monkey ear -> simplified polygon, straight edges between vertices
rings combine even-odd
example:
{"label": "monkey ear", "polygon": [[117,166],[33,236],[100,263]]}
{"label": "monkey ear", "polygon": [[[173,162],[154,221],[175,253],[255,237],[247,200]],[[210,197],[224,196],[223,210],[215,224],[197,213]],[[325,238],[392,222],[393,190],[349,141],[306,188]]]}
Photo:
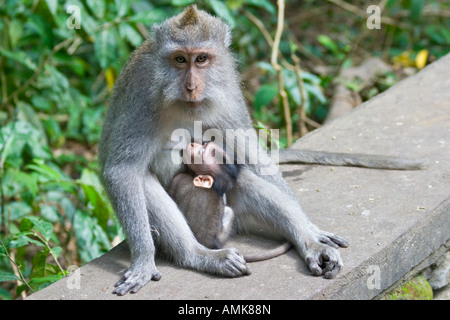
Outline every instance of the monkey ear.
{"label": "monkey ear", "polygon": [[214,179],[209,175],[198,175],[194,178],[193,182],[196,187],[207,188],[212,188],[213,182],[214,184]]}

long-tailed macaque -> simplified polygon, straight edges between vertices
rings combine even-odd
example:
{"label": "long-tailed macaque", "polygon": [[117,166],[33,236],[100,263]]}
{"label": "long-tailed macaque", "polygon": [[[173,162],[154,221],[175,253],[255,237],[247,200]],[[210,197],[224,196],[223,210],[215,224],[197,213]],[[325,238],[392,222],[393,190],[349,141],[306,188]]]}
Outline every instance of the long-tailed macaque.
{"label": "long-tailed macaque", "polygon": [[[183,153],[183,160],[194,175],[193,177],[190,173],[180,173],[175,176],[171,184],[169,194],[177,204],[179,208],[184,215],[197,240],[201,244],[212,249],[221,249],[231,234],[234,217],[233,209],[226,205],[226,193],[232,189],[237,179],[240,169],[239,165],[227,163],[225,151],[212,142],[204,144],[192,143],[187,146]],[[216,157],[220,157],[218,162]]]}
{"label": "long-tailed macaque", "polygon": [[338,248],[347,246],[345,240],[331,233],[321,230],[309,220],[298,201],[286,184],[276,166],[267,156],[255,154],[254,147],[258,142],[240,87],[240,82],[233,55],[229,49],[231,38],[229,27],[221,20],[191,6],[183,12],[153,27],[147,40],[131,54],[115,84],[99,147],[102,181],[115,212],[125,232],[131,253],[131,265],[116,285],[114,292],[119,295],[137,291],[151,280],[158,280],[161,276],[154,259],[156,249],[166,251],[178,265],[217,275],[235,277],[247,274],[248,268],[244,259],[236,250],[231,248],[212,250],[198,243],[181,212],[167,192],[174,176],[183,170],[184,165],[172,159],[174,147],[184,149],[191,141],[186,137],[184,146],[172,139],[172,132],[181,129],[195,137],[194,121],[201,122],[203,131],[213,129],[223,135],[227,152],[232,151],[243,159],[256,160],[245,163],[232,190],[227,193],[227,202],[235,212],[237,228],[246,230],[261,229],[280,235],[290,242],[315,276],[334,277],[342,267],[343,263]]}
{"label": "long-tailed macaque", "polygon": [[[194,175],[186,173],[180,173],[175,176],[170,187],[169,193],[185,216],[190,227],[199,243],[211,249],[218,249],[222,248],[233,232],[234,212],[226,203],[226,195],[234,186],[240,172],[241,167],[229,158],[224,150],[213,142],[209,142],[204,144],[190,143],[183,153],[183,161]],[[248,262],[257,262],[273,258],[284,253],[290,249],[291,245],[286,242],[272,249],[250,254],[243,254],[244,260]]]}

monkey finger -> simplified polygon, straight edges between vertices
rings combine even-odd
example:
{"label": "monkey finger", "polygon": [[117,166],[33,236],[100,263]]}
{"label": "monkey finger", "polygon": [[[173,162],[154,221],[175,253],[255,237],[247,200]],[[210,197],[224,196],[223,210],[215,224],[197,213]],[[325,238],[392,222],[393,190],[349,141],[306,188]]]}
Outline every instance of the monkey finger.
{"label": "monkey finger", "polygon": [[322,271],[322,274],[325,275],[327,274],[334,269],[336,264],[334,263],[336,262],[332,261],[330,262],[326,262],[325,266]]}
{"label": "monkey finger", "polygon": [[226,273],[233,277],[235,276],[244,275],[248,274],[249,270],[248,270],[247,266],[236,265],[230,261],[225,264]]}
{"label": "monkey finger", "polygon": [[349,244],[346,240],[341,237],[331,233],[323,231],[320,232],[322,232],[322,236],[320,240],[323,243],[325,243],[335,248],[341,247],[346,248],[350,245]]}
{"label": "monkey finger", "polygon": [[339,246],[328,237],[324,237],[320,239],[320,242],[324,244],[326,244],[332,247],[333,248],[337,249],[338,247]]}
{"label": "monkey finger", "polygon": [[308,257],[306,260],[306,262],[310,270],[313,274],[313,275],[318,276],[322,275],[322,270],[319,265],[319,262],[315,259],[312,257]]}
{"label": "monkey finger", "polygon": [[118,287],[125,283],[125,282],[128,278],[130,275],[129,271],[127,271],[122,277],[114,286],[114,287]]}
{"label": "monkey finger", "polygon": [[[330,266],[329,271],[325,272],[324,273],[324,277],[327,279],[332,279],[337,275],[341,268],[341,265],[333,263],[330,263],[329,266]],[[327,268],[325,269],[328,269],[328,265]]]}
{"label": "monkey finger", "polygon": [[152,274],[151,280],[155,281],[159,281],[161,279],[162,275],[160,272],[159,272]]}
{"label": "monkey finger", "polygon": [[347,241],[340,237],[335,235],[332,239],[333,242],[337,244],[341,247],[343,248],[347,248],[349,245],[349,243]]}

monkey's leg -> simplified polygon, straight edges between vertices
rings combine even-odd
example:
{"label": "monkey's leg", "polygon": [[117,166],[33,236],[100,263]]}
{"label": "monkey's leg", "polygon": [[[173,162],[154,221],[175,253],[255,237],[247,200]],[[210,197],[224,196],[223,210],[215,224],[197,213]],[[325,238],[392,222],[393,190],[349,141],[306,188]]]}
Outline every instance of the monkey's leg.
{"label": "monkey's leg", "polygon": [[348,246],[347,242],[343,239],[333,234],[323,231],[318,228],[309,220],[296,199],[290,194],[279,188],[278,186],[247,170],[243,170],[236,185],[229,195],[230,205],[234,210],[237,217],[249,214],[273,230],[280,234],[286,239],[293,244],[314,275],[323,275],[327,278],[331,278],[335,276],[342,267],[343,263],[338,248]]}
{"label": "monkey's leg", "polygon": [[150,225],[147,217],[143,186],[143,180],[140,175],[131,170],[120,170],[117,168],[112,168],[104,174],[104,180],[107,181],[106,188],[107,192],[111,195],[110,199],[114,199],[113,204],[116,214],[120,221],[123,227],[131,253],[131,265],[120,280],[116,283],[114,293],[119,295],[123,295],[130,291],[136,292],[151,279],[156,280],[160,280],[161,274],[156,268],[154,259],[155,247],[150,232]]}
{"label": "monkey's leg", "polygon": [[145,194],[150,224],[158,243],[162,248],[166,252],[172,257],[177,264],[183,266],[209,273],[232,277],[242,276],[249,273],[246,263],[242,256],[238,253],[236,249],[229,249],[211,250],[201,245],[195,238],[182,213],[174,202],[155,178],[148,174],[145,180]]}

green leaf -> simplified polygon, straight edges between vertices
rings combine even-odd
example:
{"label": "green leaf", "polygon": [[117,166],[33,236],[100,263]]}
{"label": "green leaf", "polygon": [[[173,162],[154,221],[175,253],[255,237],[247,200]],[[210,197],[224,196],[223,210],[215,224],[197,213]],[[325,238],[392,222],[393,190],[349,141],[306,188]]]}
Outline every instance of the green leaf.
{"label": "green leaf", "polygon": [[267,85],[262,85],[258,90],[255,95],[255,99],[253,103],[254,106],[257,111],[260,111],[262,106],[268,106],[273,99],[278,95],[279,89],[278,91],[278,86],[274,84],[265,84]]}
{"label": "green leaf", "polygon": [[62,251],[62,248],[59,246],[57,246],[52,248],[51,249],[52,255],[53,255],[56,260],[61,253]]}
{"label": "green leaf", "polygon": [[425,2],[424,0],[412,0],[410,12],[410,14],[412,21],[417,21],[420,17],[422,10],[424,6]]}
{"label": "green leaf", "polygon": [[47,6],[52,15],[55,15],[57,11],[58,4],[58,0],[46,0]]}
{"label": "green leaf", "polygon": [[322,103],[326,103],[327,101],[327,100],[323,93],[321,88],[319,86],[310,84],[308,83],[304,83],[305,89],[308,93],[316,98]]}
{"label": "green leaf", "polygon": [[32,170],[43,175],[51,181],[59,181],[63,180],[63,178],[60,174],[60,173],[54,170],[45,164],[43,160],[39,159],[35,159],[33,160],[34,164],[30,164],[26,166],[27,169]]}
{"label": "green leaf", "polygon": [[45,246],[45,244],[40,241],[40,240],[28,237],[30,236],[28,235],[34,235],[34,233],[30,231],[23,231],[25,232],[20,232],[14,235],[14,239],[11,240],[8,245],[9,248],[19,248],[27,245],[31,243],[36,245],[39,246]]}
{"label": "green leaf", "polygon": [[23,217],[27,215],[32,213],[33,209],[30,205],[22,201],[12,201],[5,204],[5,211],[10,213],[10,218],[13,220],[18,220]]}
{"label": "green leaf", "polygon": [[102,69],[106,69],[114,59],[114,55],[116,48],[113,30],[111,29],[104,29],[97,33],[96,32],[94,47],[95,55]]}
{"label": "green leaf", "polygon": [[321,78],[311,73],[304,71],[302,71],[301,74],[301,78],[305,81],[311,82],[317,84],[321,84]]}
{"label": "green leaf", "polygon": [[59,219],[59,214],[57,208],[54,206],[43,204],[41,204],[40,209],[41,216],[47,220],[54,223],[58,221]]}
{"label": "green leaf", "polygon": [[104,0],[86,0],[86,3],[91,10],[98,18],[103,19],[104,17],[105,10],[106,4]]}
{"label": "green leaf", "polygon": [[132,26],[125,22],[123,22],[119,24],[119,34],[122,38],[126,38],[131,45],[135,47],[137,47],[142,43],[143,39],[140,33],[135,30]]}
{"label": "green leaf", "polygon": [[13,281],[22,280],[14,274],[13,273],[0,270],[0,282],[11,281]]}
{"label": "green leaf", "polygon": [[217,0],[207,0],[207,2],[212,9],[218,16],[224,20],[229,24],[231,28],[234,28],[235,24],[235,20],[233,16],[228,9],[225,3],[221,1]]}
{"label": "green leaf", "polygon": [[27,17],[27,21],[25,25],[35,32],[36,34],[47,48],[53,48],[54,36],[52,27],[49,21],[43,16],[36,14],[32,14]]}
{"label": "green leaf", "polygon": [[22,51],[16,52],[7,51],[7,50],[0,48],[0,54],[7,58],[11,59],[21,64],[29,69],[33,71],[37,68],[37,66],[26,53]]}
{"label": "green leaf", "polygon": [[35,254],[32,259],[32,263],[31,278],[43,277],[45,276],[46,262],[49,252],[48,248],[44,248],[44,249]]}
{"label": "green leaf", "polygon": [[93,186],[82,184],[82,187],[87,199],[88,203],[90,203],[93,207],[92,211],[102,229],[106,231],[107,229],[107,224],[110,216],[108,207],[106,203],[101,195]]}
{"label": "green leaf", "polygon": [[74,229],[76,234],[77,244],[82,262],[90,261],[104,253],[110,246],[106,233],[100,228],[96,222],[96,219],[91,218],[89,215],[81,211],[77,211],[74,217],[73,224]]}
{"label": "green leaf", "polygon": [[270,63],[266,62],[258,62],[257,64],[259,68],[261,68],[263,70],[268,72],[272,75],[276,75],[276,71]]}
{"label": "green leaf", "polygon": [[287,69],[283,69],[282,72],[283,79],[284,81],[284,85],[286,89],[288,94],[297,106],[301,105],[301,95],[300,90],[298,86],[298,81],[296,73],[292,71]]}
{"label": "green leaf", "polygon": [[158,22],[159,22],[165,18],[165,13],[163,9],[156,9],[155,7],[155,9],[148,11],[139,12],[128,19],[128,21],[135,23],[139,23],[138,22],[146,24],[152,24]]}
{"label": "green leaf", "polygon": [[[41,284],[46,283],[50,284],[55,282],[63,278],[64,278],[65,275],[61,275],[57,274],[55,275],[50,275],[43,277],[35,277],[30,280],[30,283],[33,284]],[[43,288],[41,287],[39,287],[39,290]]]}
{"label": "green leaf", "polygon": [[130,8],[130,0],[115,0],[115,4],[117,12],[118,17],[121,17],[125,16],[128,12]]}
{"label": "green leaf", "polygon": [[12,49],[15,49],[18,43],[22,36],[23,32],[23,25],[21,21],[17,19],[13,19],[9,24],[9,37]]}
{"label": "green leaf", "polygon": [[171,5],[174,6],[187,6],[195,2],[195,0],[171,0]]}
{"label": "green leaf", "polygon": [[268,0],[247,0],[244,2],[248,5],[250,5],[262,8],[269,12],[270,14],[275,15],[276,13],[276,9],[274,5]]}
{"label": "green leaf", "polygon": [[324,46],[334,54],[339,54],[339,49],[337,45],[329,36],[325,35],[319,35],[317,39],[318,39],[319,43],[320,43]]}
{"label": "green leaf", "polygon": [[34,227],[34,229],[38,231],[44,238],[47,241],[49,241],[53,233],[53,225],[50,223],[38,217],[34,216],[29,216],[23,219],[27,219],[33,223]]}

